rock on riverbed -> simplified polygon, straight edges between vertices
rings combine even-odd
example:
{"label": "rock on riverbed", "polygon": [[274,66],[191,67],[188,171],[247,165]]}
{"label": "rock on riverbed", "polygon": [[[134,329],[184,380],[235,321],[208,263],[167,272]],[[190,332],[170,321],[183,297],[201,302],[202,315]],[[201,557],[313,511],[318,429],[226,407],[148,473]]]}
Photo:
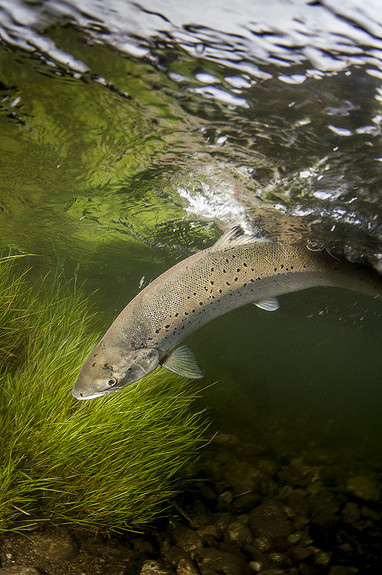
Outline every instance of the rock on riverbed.
{"label": "rock on riverbed", "polygon": [[285,575],[359,575],[379,573],[382,535],[381,467],[377,459],[349,457],[346,452],[333,455],[330,449],[311,444],[304,450],[296,448],[291,439],[275,439],[271,434],[261,443],[245,442],[232,435],[222,433],[204,450],[195,473],[197,479],[174,503],[173,515],[142,535],[132,534],[109,538],[83,531],[49,526],[30,532],[27,537],[10,533],[0,536],[1,561],[0,575]]}

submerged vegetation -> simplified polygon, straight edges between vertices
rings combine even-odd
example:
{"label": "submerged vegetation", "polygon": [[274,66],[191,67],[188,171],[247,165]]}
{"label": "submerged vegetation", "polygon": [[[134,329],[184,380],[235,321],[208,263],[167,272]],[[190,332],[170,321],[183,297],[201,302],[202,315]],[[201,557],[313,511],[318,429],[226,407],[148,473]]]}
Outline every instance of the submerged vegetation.
{"label": "submerged vegetation", "polygon": [[25,274],[16,271],[12,258],[1,258],[0,263],[0,420],[2,432],[0,452],[0,531],[28,529],[40,522],[51,521],[85,526],[109,532],[143,528],[169,505],[169,500],[179,489],[185,479],[187,466],[196,456],[202,432],[202,418],[189,408],[195,393],[168,372],[160,371],[121,393],[90,402],[78,402],[71,395],[71,389],[80,366],[96,341],[86,298],[74,284],[62,286],[58,280],[45,279],[40,286],[28,284]]}

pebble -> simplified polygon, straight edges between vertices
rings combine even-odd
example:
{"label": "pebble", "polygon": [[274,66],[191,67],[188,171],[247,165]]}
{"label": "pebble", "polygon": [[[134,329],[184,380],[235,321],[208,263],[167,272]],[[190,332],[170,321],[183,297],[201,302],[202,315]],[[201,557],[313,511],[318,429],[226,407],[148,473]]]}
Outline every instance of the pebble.
{"label": "pebble", "polygon": [[331,560],[331,554],[320,550],[314,555],[314,563],[318,565],[323,567],[327,567],[329,564]]}
{"label": "pebble", "polygon": [[381,521],[380,520],[380,516],[377,511],[371,509],[365,506],[363,506],[360,511],[362,516],[365,517],[369,518],[377,522]]}
{"label": "pebble", "polygon": [[133,544],[134,548],[135,551],[143,555],[149,555],[153,552],[153,548],[152,544],[148,541],[141,538],[134,540]]}
{"label": "pebble", "polygon": [[232,502],[231,507],[231,512],[237,514],[246,513],[250,511],[260,504],[262,500],[261,496],[252,492],[251,492],[236,497]]}
{"label": "pebble", "polygon": [[165,541],[162,545],[160,552],[162,557],[166,564],[170,564],[176,567],[182,559],[190,557],[184,550],[176,546],[170,546]]}
{"label": "pebble", "polygon": [[238,438],[234,435],[226,433],[220,432],[214,437],[213,442],[213,443],[226,447],[235,447],[239,442]]}
{"label": "pebble", "polygon": [[273,552],[269,553],[268,558],[271,564],[277,567],[283,567],[286,561],[284,555],[280,553],[276,552]]}
{"label": "pebble", "polygon": [[241,556],[235,555],[219,549],[212,549],[204,548],[194,552],[194,558],[200,570],[203,575],[250,575],[250,569],[246,560]]}
{"label": "pebble", "polygon": [[219,537],[223,537],[224,534],[228,526],[232,520],[232,515],[229,513],[220,513],[217,518],[215,522],[215,526],[216,526]]}
{"label": "pebble", "polygon": [[370,477],[362,475],[356,475],[349,478],[346,483],[346,489],[357,497],[361,499],[366,500],[378,501],[380,498],[380,486],[377,481]]}
{"label": "pebble", "polygon": [[142,565],[139,575],[173,575],[173,572],[171,572],[161,566],[157,561],[153,560],[145,560]]}
{"label": "pebble", "polygon": [[179,562],[177,568],[177,572],[176,570],[177,575],[200,575],[200,571],[192,560],[186,558],[182,558]]}
{"label": "pebble", "polygon": [[213,486],[206,483],[201,482],[201,483],[197,485],[197,488],[201,498],[205,500],[210,504],[215,504],[216,500],[216,492]]}
{"label": "pebble", "polygon": [[41,575],[41,572],[33,567],[20,566],[14,565],[15,566],[0,568],[0,575]]}
{"label": "pebble", "polygon": [[288,549],[288,555],[290,558],[293,564],[298,564],[304,561],[313,554],[313,550],[310,548],[296,545]]}
{"label": "pebble", "polygon": [[269,567],[269,563],[265,555],[255,547],[252,545],[247,545],[245,548],[246,555],[251,558],[250,565],[251,569],[260,571],[265,569]]}
{"label": "pebble", "polygon": [[77,546],[71,535],[63,532],[56,534],[51,535],[47,534],[36,534],[31,537],[31,539],[34,544],[34,550],[35,554],[41,556],[50,561],[57,562],[67,561],[73,559],[77,552]]}
{"label": "pebble", "polygon": [[220,537],[219,536],[218,530],[215,525],[207,525],[197,530],[197,532],[201,537],[203,542],[203,546],[213,547],[217,547],[217,541]]}
{"label": "pebble", "polygon": [[227,511],[230,509],[230,505],[233,499],[233,495],[232,492],[227,490],[227,491],[222,492],[218,497],[218,509],[222,511]]}
{"label": "pebble", "polygon": [[263,503],[254,509],[249,515],[249,525],[256,538],[257,537],[265,537],[269,539],[273,539],[277,537],[286,538],[294,531],[293,523],[289,520],[279,503],[270,501]]}
{"label": "pebble", "polygon": [[239,547],[243,547],[243,546],[252,542],[253,538],[251,532],[247,526],[238,520],[232,523],[228,526],[226,531],[225,538],[228,542],[232,542],[237,543]]}
{"label": "pebble", "polygon": [[359,571],[357,568],[353,567],[342,566],[338,565],[339,566],[332,566],[329,571],[329,575],[356,575]]}
{"label": "pebble", "polygon": [[283,570],[275,568],[271,568],[273,569],[269,569],[262,571],[261,572],[259,575],[286,575],[286,572]]}
{"label": "pebble", "polygon": [[188,553],[196,549],[203,547],[203,541],[200,535],[194,530],[190,528],[185,526],[181,526],[171,530],[170,534],[170,538],[171,542]]}
{"label": "pebble", "polygon": [[342,511],[343,519],[345,523],[350,523],[350,524],[354,523],[360,519],[360,510],[358,506],[353,502],[347,502]]}

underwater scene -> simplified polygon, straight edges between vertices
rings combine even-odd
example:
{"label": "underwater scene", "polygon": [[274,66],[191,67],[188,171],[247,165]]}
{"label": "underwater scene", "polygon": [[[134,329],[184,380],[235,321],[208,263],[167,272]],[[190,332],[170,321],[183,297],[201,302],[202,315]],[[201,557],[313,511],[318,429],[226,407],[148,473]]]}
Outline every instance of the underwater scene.
{"label": "underwater scene", "polygon": [[[375,575],[382,565],[382,190],[382,6],[379,0],[291,0],[185,1],[165,0],[0,0],[0,428],[0,575]],[[121,320],[114,320],[135,297]]]}

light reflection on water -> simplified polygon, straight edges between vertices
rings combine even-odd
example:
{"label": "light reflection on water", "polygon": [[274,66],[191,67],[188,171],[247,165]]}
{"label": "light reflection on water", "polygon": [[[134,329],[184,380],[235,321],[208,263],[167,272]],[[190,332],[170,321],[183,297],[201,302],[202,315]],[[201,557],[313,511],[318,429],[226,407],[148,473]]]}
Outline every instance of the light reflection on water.
{"label": "light reflection on water", "polygon": [[[61,60],[80,71],[85,68],[76,61],[70,62],[70,57],[41,36],[41,28],[60,19],[75,22],[97,42],[108,43],[121,51],[137,56],[153,56],[153,44],[171,42],[187,51],[193,56],[222,63],[224,67],[236,68],[239,72],[255,77],[267,77],[270,72],[261,72],[260,65],[274,64],[281,68],[309,61],[310,74],[330,71],[337,72],[350,66],[367,64],[371,72],[377,74],[381,67],[382,9],[378,0],[370,0],[361,6],[355,0],[349,0],[339,3],[334,0],[314,2],[307,0],[295,0],[291,2],[269,1],[265,4],[260,0],[249,2],[241,0],[233,4],[226,0],[208,3],[198,0],[191,3],[160,0],[139,3],[114,0],[104,4],[93,0],[74,2],[57,0],[32,4],[18,0],[12,3],[2,0],[2,36],[8,42],[33,51],[36,47],[56,60]],[[278,72],[282,80],[291,83],[300,83],[302,76]]]}
{"label": "light reflection on water", "polygon": [[[346,252],[350,259],[382,253],[381,150],[382,9],[378,0],[366,3],[325,1],[184,3],[160,1],[139,4],[117,0],[106,3],[53,1],[36,3],[0,0],[1,71],[0,117],[2,174],[0,181],[2,245],[41,254],[42,265],[59,266],[88,280],[89,289],[101,288],[96,301],[106,311],[107,323],[136,294],[142,276],[147,282],[187,254],[212,244],[221,229],[240,222],[249,230],[255,221],[270,237],[304,237]],[[353,318],[355,295],[343,309],[346,322],[333,312],[345,302],[342,294],[328,296],[328,308],[315,291],[313,296],[290,296],[274,318],[253,310],[253,327],[248,324],[248,311],[237,312],[237,335],[231,334],[231,317],[223,318],[191,338],[211,381],[218,378],[222,383],[204,394],[208,404],[217,404],[216,415],[224,413],[235,397],[237,420],[245,411],[248,423],[267,414],[329,422],[341,418],[345,430],[353,420],[360,429],[370,413],[368,432],[376,439],[382,434],[377,412],[380,405],[380,305],[363,299]],[[293,340],[302,353],[291,355],[284,343]],[[343,341],[338,326],[346,324],[348,331]],[[367,365],[367,384],[360,387]]]}

